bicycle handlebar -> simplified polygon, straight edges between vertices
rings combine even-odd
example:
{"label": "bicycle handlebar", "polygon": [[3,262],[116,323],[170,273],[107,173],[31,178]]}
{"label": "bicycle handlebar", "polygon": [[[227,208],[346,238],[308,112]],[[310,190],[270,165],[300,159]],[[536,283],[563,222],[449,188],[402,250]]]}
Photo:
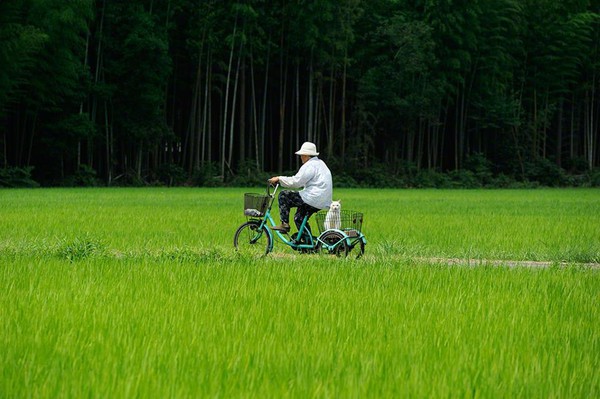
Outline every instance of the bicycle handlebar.
{"label": "bicycle handlebar", "polygon": [[[268,195],[272,197],[274,197],[276,192],[279,187],[279,183],[275,184],[277,185],[270,184],[272,183],[267,182],[267,190],[266,190]],[[271,190],[272,186],[274,188],[272,193],[271,194]]]}

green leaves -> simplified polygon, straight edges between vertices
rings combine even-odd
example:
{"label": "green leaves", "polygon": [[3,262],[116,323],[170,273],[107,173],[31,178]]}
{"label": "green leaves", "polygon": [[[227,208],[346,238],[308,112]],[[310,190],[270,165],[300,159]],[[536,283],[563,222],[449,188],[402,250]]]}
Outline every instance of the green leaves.
{"label": "green leaves", "polygon": [[110,7],[108,11],[113,16],[115,24],[111,27],[113,35],[106,43],[108,59],[106,65],[106,83],[114,85],[115,89],[111,98],[115,105],[115,113],[117,133],[127,141],[140,142],[155,142],[165,135],[167,131],[164,115],[165,89],[171,69],[171,60],[168,54],[168,45],[166,32],[157,23],[154,17],[136,5],[123,4]]}
{"label": "green leaves", "polygon": [[437,60],[434,53],[435,44],[432,38],[432,29],[426,22],[412,19],[407,12],[397,12],[392,16],[380,19],[380,25],[376,27],[371,39],[378,51],[373,53],[374,62],[361,79],[358,94],[360,105],[373,115],[380,129],[392,134],[394,140],[400,139],[402,126],[411,126],[420,118],[434,114],[433,107],[440,92],[436,89],[437,83],[432,76]]}
{"label": "green leaves", "polygon": [[0,116],[2,116],[8,102],[12,101],[17,95],[16,91],[27,81],[27,71],[31,69],[36,55],[49,38],[47,34],[37,27],[29,24],[22,16],[24,5],[21,1],[7,0],[0,3]]}
{"label": "green leaves", "polygon": [[[559,163],[561,158],[586,158],[589,169],[599,165],[597,108],[600,100],[600,18],[597,1],[521,0],[325,0],[321,1],[209,0],[1,0],[0,5],[0,151],[4,166],[36,165],[36,171],[51,170],[50,183],[75,172],[81,163],[89,164],[104,178],[130,173],[131,165],[151,177],[165,164],[182,168],[189,175],[203,163],[220,163],[223,180],[233,181],[245,159],[253,158],[261,170],[294,167],[293,149],[304,140],[314,140],[329,158],[358,159],[367,169],[383,162],[398,166],[408,161],[418,168],[444,171],[460,167],[472,153],[482,152],[500,172],[512,174],[539,157]],[[164,150],[177,147],[178,153]]]}

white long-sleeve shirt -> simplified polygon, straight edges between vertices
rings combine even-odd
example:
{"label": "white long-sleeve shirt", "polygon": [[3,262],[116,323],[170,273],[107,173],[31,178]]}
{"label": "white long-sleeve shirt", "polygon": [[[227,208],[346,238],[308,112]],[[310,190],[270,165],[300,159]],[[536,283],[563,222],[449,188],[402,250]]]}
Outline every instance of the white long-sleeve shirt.
{"label": "white long-sleeve shirt", "polygon": [[301,167],[295,176],[279,176],[279,182],[283,187],[290,188],[303,188],[299,193],[304,202],[316,208],[321,209],[328,208],[332,201],[332,195],[333,185],[331,172],[324,162],[315,156],[311,158],[301,166]]}

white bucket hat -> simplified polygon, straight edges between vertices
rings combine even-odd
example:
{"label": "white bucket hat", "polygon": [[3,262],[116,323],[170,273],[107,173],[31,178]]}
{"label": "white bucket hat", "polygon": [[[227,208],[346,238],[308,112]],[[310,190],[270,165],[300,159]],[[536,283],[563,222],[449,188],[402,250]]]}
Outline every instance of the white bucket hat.
{"label": "white bucket hat", "polygon": [[295,154],[298,155],[319,156],[319,152],[316,151],[316,146],[314,143],[308,142],[304,142],[301,147]]}

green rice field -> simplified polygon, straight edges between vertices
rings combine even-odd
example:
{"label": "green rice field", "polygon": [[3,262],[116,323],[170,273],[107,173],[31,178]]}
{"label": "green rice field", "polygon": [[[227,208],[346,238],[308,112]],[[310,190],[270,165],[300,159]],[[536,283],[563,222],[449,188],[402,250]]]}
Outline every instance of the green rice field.
{"label": "green rice field", "polygon": [[342,199],[342,208],[364,212],[363,231],[369,241],[362,259],[295,253],[278,241],[268,257],[249,257],[236,253],[232,244],[234,231],[243,221],[243,193],[262,189],[114,188],[109,189],[60,189],[0,190],[0,398],[80,398],[315,397],[322,398],[475,397],[594,398],[600,395],[600,189],[490,190],[415,190],[335,189],[334,196]]}

